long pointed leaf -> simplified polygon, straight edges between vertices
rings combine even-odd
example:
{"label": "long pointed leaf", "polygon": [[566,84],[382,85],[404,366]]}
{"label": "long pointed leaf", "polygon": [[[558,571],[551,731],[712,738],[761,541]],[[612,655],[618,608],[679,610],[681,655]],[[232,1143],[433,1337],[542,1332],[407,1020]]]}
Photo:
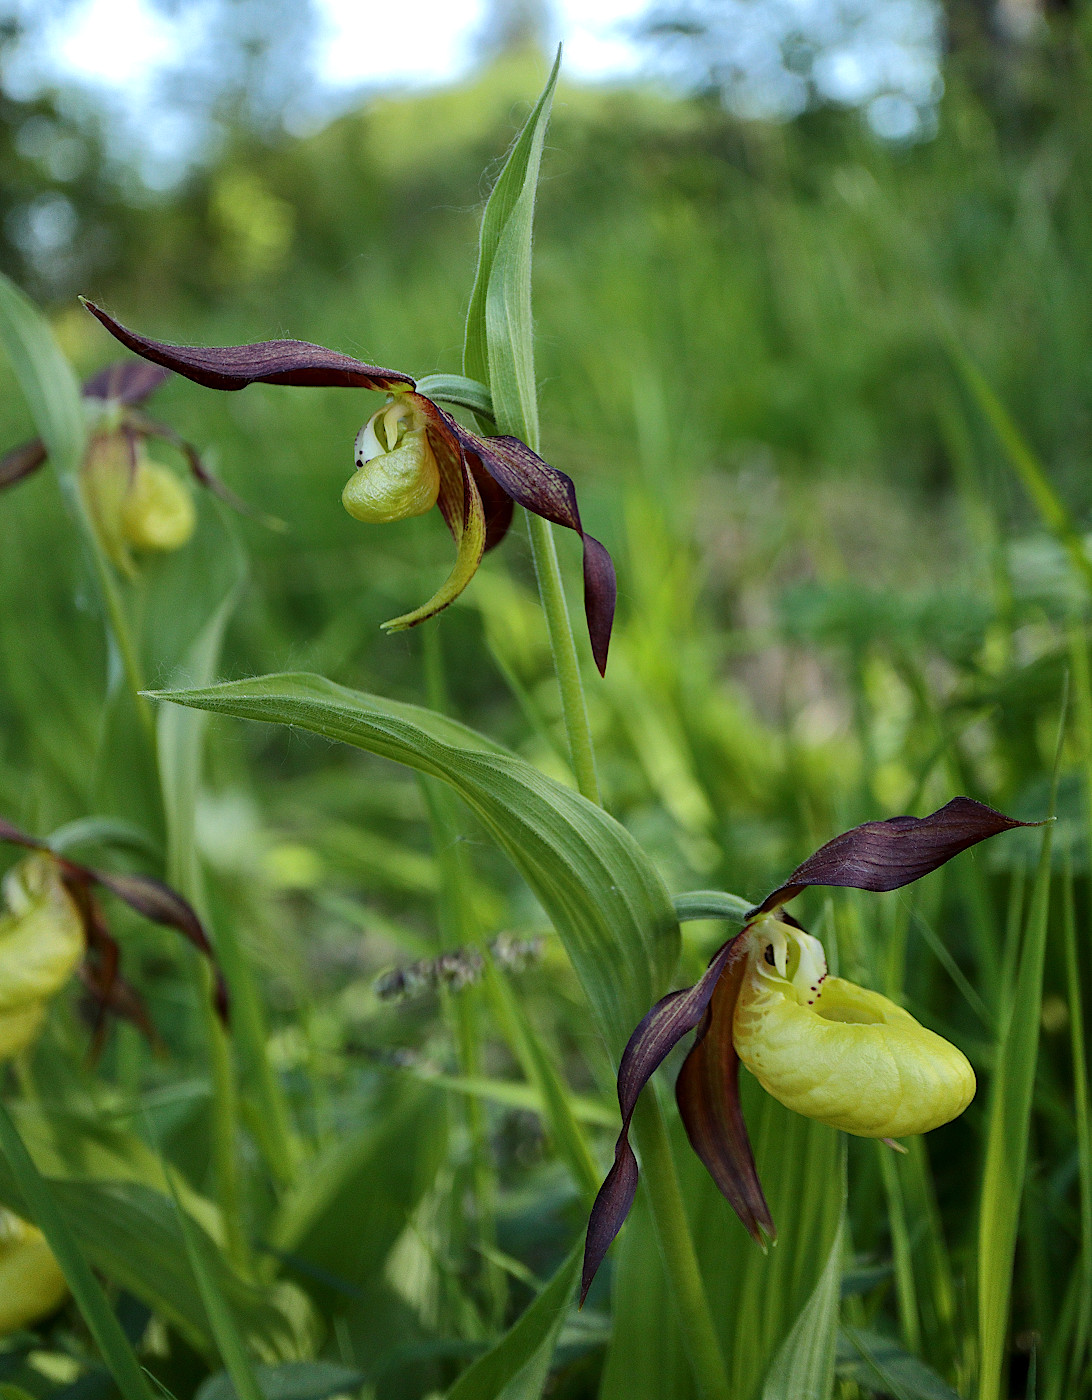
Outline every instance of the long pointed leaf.
{"label": "long pointed leaf", "polygon": [[535,892],[561,936],[613,1056],[618,1060],[634,1026],[665,987],[678,952],[678,924],[659,875],[628,832],[602,810],[465,727],[427,710],[349,690],[319,677],[284,674],[190,691],[161,692],[158,698],[240,717],[297,726],[368,750],[444,780],[468,803]]}

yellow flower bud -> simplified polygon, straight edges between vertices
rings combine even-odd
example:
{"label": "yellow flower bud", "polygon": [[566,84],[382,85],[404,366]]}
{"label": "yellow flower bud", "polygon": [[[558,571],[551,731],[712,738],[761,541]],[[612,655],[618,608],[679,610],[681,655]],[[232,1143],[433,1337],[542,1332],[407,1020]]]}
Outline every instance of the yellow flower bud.
{"label": "yellow flower bud", "polygon": [[423,416],[412,406],[397,398],[371,417],[358,434],[355,446],[356,471],[345,486],[342,497],[344,508],[356,519],[370,523],[386,523],[424,514],[436,503],[440,487],[439,469],[428,438]]}
{"label": "yellow flower bud", "polygon": [[5,1336],[31,1325],[50,1315],[66,1298],[68,1291],[64,1276],[39,1230],[7,1211],[0,1208],[0,1336]]}
{"label": "yellow flower bud", "polygon": [[81,915],[62,882],[57,862],[47,854],[34,854],[13,867],[2,882],[7,911],[0,919],[0,1058],[8,1058],[34,1039],[44,1014],[43,1003],[63,987],[83,956],[85,943]]}
{"label": "yellow flower bud", "polygon": [[193,535],[196,523],[196,511],[191,492],[180,478],[166,467],[142,457],[139,461],[122,509],[122,527],[126,540],[138,549],[152,551],[173,551],[185,545]]}
{"label": "yellow flower bud", "polygon": [[0,1012],[0,1063],[16,1056],[33,1043],[40,1032],[45,1018],[46,1004],[42,1001],[32,1001],[17,1009]]}
{"label": "yellow flower bud", "polygon": [[93,438],[85,457],[80,476],[81,491],[99,543],[114,565],[132,577],[136,572],[131,550],[172,551],[186,544],[196,528],[196,511],[189,488],[175,473],[148,458],[141,443],[137,442],[135,463],[129,441],[121,432],[110,432]]}
{"label": "yellow flower bud", "polygon": [[784,923],[774,914],[757,919],[751,929],[748,965],[734,1015],[733,1035],[736,1052],[768,1093],[792,1110],[858,1136],[895,1138],[926,1132],[960,1115],[974,1096],[976,1084],[970,1064],[958,1049],[923,1026],[888,998],[826,973],[826,963],[818,940]]}

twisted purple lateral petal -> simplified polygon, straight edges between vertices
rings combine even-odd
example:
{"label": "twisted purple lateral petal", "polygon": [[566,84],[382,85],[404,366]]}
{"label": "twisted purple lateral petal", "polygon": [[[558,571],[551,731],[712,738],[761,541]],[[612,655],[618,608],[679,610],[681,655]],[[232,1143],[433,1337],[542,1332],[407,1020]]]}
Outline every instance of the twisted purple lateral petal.
{"label": "twisted purple lateral petal", "polygon": [[38,438],[10,450],[0,458],[0,489],[8,487],[27,477],[40,468],[47,461],[47,451],[43,442]]}
{"label": "twisted purple lateral petal", "polygon": [[512,523],[514,508],[513,500],[484,468],[477,454],[468,449],[464,449],[468,466],[482,499],[486,522],[485,552],[492,550],[504,539]]}
{"label": "twisted purple lateral petal", "polygon": [[651,1077],[676,1044],[701,1022],[739,934],[717,950],[701,980],[695,986],[668,994],[649,1011],[633,1033],[623,1053],[618,1072],[618,1096],[623,1125],[616,1144],[615,1160],[593,1204],[587,1231],[581,1285],[581,1306],[606,1252],[631,1210],[638,1179],[638,1167],[628,1137],[631,1120],[640,1094]]}
{"label": "twisted purple lateral petal", "polygon": [[747,915],[748,919],[777,907],[796,896],[805,887],[814,885],[846,887],[879,892],[898,889],[932,872],[965,849],[1006,830],[1044,824],[1016,820],[972,799],[960,795],[927,817],[900,816],[881,821],[868,822],[834,838],[795,869],[790,878]]}
{"label": "twisted purple lateral petal", "polygon": [[774,1225],[758,1176],[741,1107],[739,1091],[739,1060],[733,1041],[734,1012],[747,965],[745,957],[730,958],[704,1016],[693,1047],[684,1062],[676,1083],[676,1100],[691,1146],[756,1242],[776,1236]]}
{"label": "twisted purple lateral petal", "polygon": [[584,552],[583,565],[586,616],[593,656],[601,674],[605,673],[616,602],[617,585],[613,563],[606,547],[583,530],[573,482],[567,475],[547,463],[520,440],[510,436],[483,438],[456,424],[464,450],[478,457],[486,471],[508,496],[535,514],[574,531],[581,537]]}
{"label": "twisted purple lateral petal", "polygon": [[87,380],[82,387],[83,397],[115,401],[128,406],[139,406],[170,377],[170,371],[162,366],[146,362],[129,360],[108,365]]}
{"label": "twisted purple lateral petal", "polygon": [[255,382],[301,386],[354,387],[378,390],[413,390],[415,381],[405,374],[358,361],[352,357],[305,341],[277,340],[247,345],[223,347],[180,346],[154,341],[128,329],[91,302],[84,300],[84,305],[118,341],[138,355],[206,387],[228,391],[240,390]]}
{"label": "twisted purple lateral petal", "polygon": [[140,914],[156,923],[175,929],[208,958],[216,977],[216,1007],[225,1022],[228,1014],[228,995],[225,981],[217,963],[214,951],[198,916],[188,901],[166,884],[151,877],[127,874],[121,875],[85,867],[75,867],[87,877],[108,889]]}

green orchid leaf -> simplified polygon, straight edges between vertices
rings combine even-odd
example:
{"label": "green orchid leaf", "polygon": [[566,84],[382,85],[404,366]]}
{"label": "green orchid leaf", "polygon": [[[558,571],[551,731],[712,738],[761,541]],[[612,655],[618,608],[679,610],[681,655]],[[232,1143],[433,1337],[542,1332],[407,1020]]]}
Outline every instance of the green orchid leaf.
{"label": "green orchid leaf", "polygon": [[618,1060],[633,1028],[665,988],[679,950],[678,923],[659,874],[627,831],[599,808],[470,729],[433,712],[344,688],[320,677],[288,673],[193,690],[158,692],[158,698],[205,710],[298,727],[359,747],[445,781],[460,795],[520,871],[548,913],[567,950],[612,1055]]}
{"label": "green orchid leaf", "polygon": [[[560,65],[560,48],[546,85],[511,151],[486,205],[480,229],[478,266],[470,300],[465,331],[463,366],[466,375],[489,384],[495,393],[487,333],[487,301],[497,255],[508,224],[518,204],[523,200],[527,220],[532,210],[544,138]],[[527,310],[529,336],[529,304]],[[525,208],[529,197],[530,209]]]}
{"label": "green orchid leaf", "polygon": [[477,415],[491,419],[493,415],[492,400],[488,385],[462,375],[446,374],[434,374],[418,380],[417,391],[429,398],[471,410]]}
{"label": "green orchid leaf", "polygon": [[538,1400],[544,1389],[558,1337],[575,1288],[582,1252],[581,1241],[513,1326],[493,1349],[473,1363],[448,1392],[447,1400]]}
{"label": "green orchid leaf", "polygon": [[[37,1175],[48,1190],[56,1214],[82,1257],[98,1272],[155,1310],[199,1351],[212,1355],[216,1348],[200,1292],[191,1269],[173,1202],[166,1194],[135,1182],[49,1179]],[[298,1354],[298,1294],[284,1303],[238,1278],[197,1222],[193,1227],[210,1240],[206,1257],[215,1272],[221,1292],[229,1299],[250,1345],[265,1359],[272,1361]],[[23,1177],[0,1161],[0,1204],[36,1222],[55,1247]]]}
{"label": "green orchid leaf", "polygon": [[742,923],[753,907],[753,903],[735,895],[718,891],[700,890],[673,896],[673,903],[677,918],[682,922],[701,920],[712,920]]}
{"label": "green orchid leaf", "polygon": [[837,1375],[852,1381],[866,1391],[892,1396],[896,1400],[959,1400],[958,1394],[930,1367],[889,1338],[868,1329],[845,1327],[839,1332],[837,1348]]}
{"label": "green orchid leaf", "polygon": [[0,343],[6,353],[28,404],[38,432],[55,467],[64,478],[73,478],[82,461],[86,439],[85,417],[79,384],[71,367],[59,348],[46,320],[24,293],[9,279],[0,274]]}
{"label": "green orchid leaf", "polygon": [[[542,154],[560,62],[560,49],[549,80],[525,127],[494,191],[494,198],[505,181],[504,195],[497,210],[507,205],[510,191],[519,186],[497,239],[486,286],[484,321],[489,383],[497,428],[518,437],[537,451],[539,431],[534,362],[531,272],[533,217]],[[491,212],[492,198],[483,219],[481,278],[486,244],[485,226]]]}
{"label": "green orchid leaf", "polygon": [[[334,1363],[321,1361],[302,1361],[256,1367],[255,1372],[258,1385],[265,1400],[325,1400],[334,1395],[353,1394],[359,1390],[365,1379],[363,1373]],[[210,1377],[197,1390],[194,1400],[239,1400],[239,1394],[226,1371]]]}

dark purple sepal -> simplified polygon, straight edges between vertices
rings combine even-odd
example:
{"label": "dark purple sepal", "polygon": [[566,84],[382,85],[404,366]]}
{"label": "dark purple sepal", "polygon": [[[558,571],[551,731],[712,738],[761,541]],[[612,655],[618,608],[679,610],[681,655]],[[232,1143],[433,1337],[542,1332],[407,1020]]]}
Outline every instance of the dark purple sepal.
{"label": "dark purple sepal", "polygon": [[739,1060],[733,1041],[734,1012],[747,965],[745,956],[731,958],[716,986],[692,1047],[676,1080],[676,1100],[691,1146],[752,1237],[761,1245],[776,1235],[775,1227],[759,1179],[741,1107],[739,1088]]}
{"label": "dark purple sepal", "polygon": [[49,850],[45,842],[31,836],[0,817],[0,840],[6,841],[15,844],[34,850]]}
{"label": "dark purple sepal", "polygon": [[82,387],[82,396],[116,402],[128,406],[139,406],[170,377],[170,371],[160,365],[138,360],[129,360],[108,365],[87,380]]}
{"label": "dark purple sepal", "polygon": [[166,884],[152,877],[128,874],[121,875],[95,869],[85,868],[86,875],[109,890],[143,916],[157,923],[175,929],[209,959],[216,977],[216,1004],[218,1012],[226,1021],[228,1013],[228,995],[225,981],[216,961],[214,951],[199,918],[188,901]]}
{"label": "dark purple sepal", "polygon": [[228,391],[240,390],[255,382],[312,387],[352,387],[379,390],[413,390],[415,380],[402,373],[358,361],[352,357],[305,341],[277,340],[246,345],[222,347],[182,346],[151,340],[125,328],[96,305],[84,299],[84,305],[118,341],[143,358],[206,387]]}
{"label": "dark purple sepal", "polygon": [[129,413],[126,420],[130,427],[143,437],[157,438],[169,444],[183,455],[193,478],[197,483],[238,513],[258,520],[272,528],[284,530],[285,526],[283,521],[268,515],[252,506],[223,483],[207,468],[197,447],[167,425],[142,413]]}
{"label": "dark purple sepal", "polygon": [[574,484],[566,474],[548,464],[519,439],[509,436],[483,438],[456,424],[464,450],[477,456],[488,474],[516,502],[538,516],[572,530],[582,538],[584,552],[585,609],[593,656],[601,674],[605,674],[616,601],[617,588],[614,567],[608,551],[597,539],[585,533],[581,521]]}
{"label": "dark purple sepal", "polygon": [[972,799],[959,796],[923,819],[905,815],[866,823],[834,838],[801,864],[788,879],[748,915],[749,919],[780,906],[811,885],[843,887],[880,892],[898,889],[934,871],[965,849],[1006,830],[1044,824],[1018,821]]}
{"label": "dark purple sepal", "polygon": [[627,1137],[639,1095],[673,1047],[700,1023],[713,996],[718,981],[731,956],[738,935],[718,949],[701,980],[694,986],[667,994],[646,1015],[628,1040],[619,1065],[617,1089],[623,1124],[615,1148],[615,1162],[597,1196],[589,1218],[582,1275],[581,1305],[607,1250],[623,1224],[632,1205],[638,1177],[637,1164]]}
{"label": "dark purple sepal", "polygon": [[0,489],[11,486],[29,476],[47,462],[47,451],[43,442],[38,438],[10,450],[0,458]]}

